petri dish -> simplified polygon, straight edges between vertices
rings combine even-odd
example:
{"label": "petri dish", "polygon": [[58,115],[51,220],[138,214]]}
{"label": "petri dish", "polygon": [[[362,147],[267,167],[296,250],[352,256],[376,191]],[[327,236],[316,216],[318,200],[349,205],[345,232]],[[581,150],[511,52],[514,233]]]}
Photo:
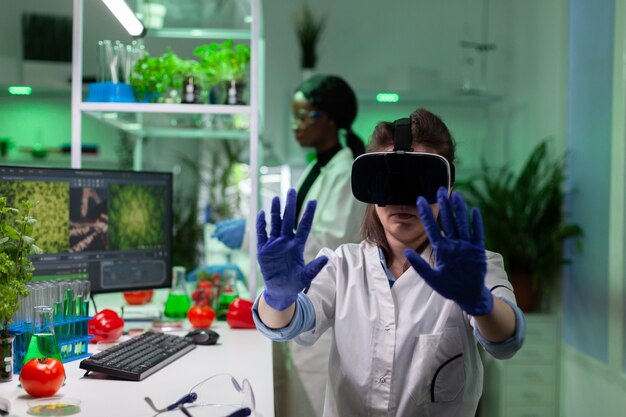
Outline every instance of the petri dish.
{"label": "petri dish", "polygon": [[29,401],[27,413],[33,416],[67,416],[79,413],[81,401],[79,400],[80,399],[56,396],[57,397],[50,397]]}

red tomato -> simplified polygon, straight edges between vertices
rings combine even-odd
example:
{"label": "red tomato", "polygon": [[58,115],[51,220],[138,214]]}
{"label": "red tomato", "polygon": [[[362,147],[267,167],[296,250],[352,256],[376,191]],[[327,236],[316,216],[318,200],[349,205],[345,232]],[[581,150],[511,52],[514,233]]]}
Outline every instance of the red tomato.
{"label": "red tomato", "polygon": [[202,281],[198,281],[197,287],[200,288],[212,288],[212,284],[213,285],[210,281],[204,281],[200,280]]}
{"label": "red tomato", "polygon": [[253,302],[239,298],[236,298],[229,306],[226,316],[226,320],[231,328],[256,328],[253,318],[252,310]]}
{"label": "red tomato", "polygon": [[20,374],[20,382],[25,391],[30,395],[34,397],[46,397],[54,395],[61,387],[65,380],[65,372],[63,364],[59,360],[52,358],[36,358],[28,361],[22,368]]}
{"label": "red tomato", "polygon": [[215,313],[212,307],[208,306],[195,305],[189,309],[187,317],[189,321],[194,328],[209,328],[215,318]]}
{"label": "red tomato", "polygon": [[123,293],[124,298],[129,305],[141,305],[150,302],[152,299],[154,292],[153,290],[146,290],[142,291],[131,291]]}
{"label": "red tomato", "polygon": [[95,335],[91,342],[95,343],[101,341],[115,341],[120,338],[123,332],[124,321],[115,311],[108,309],[104,309],[95,314],[95,316],[88,323],[88,333]]}

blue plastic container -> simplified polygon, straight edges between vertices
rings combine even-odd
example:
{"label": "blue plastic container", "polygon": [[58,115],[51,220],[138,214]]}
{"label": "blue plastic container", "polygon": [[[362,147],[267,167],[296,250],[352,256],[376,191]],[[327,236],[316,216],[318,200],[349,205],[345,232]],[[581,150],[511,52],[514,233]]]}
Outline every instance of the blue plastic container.
{"label": "blue plastic container", "polygon": [[97,83],[90,83],[88,86],[88,93],[86,101],[89,102],[117,102],[130,103],[135,102],[133,90],[129,84],[123,83],[101,82]]}

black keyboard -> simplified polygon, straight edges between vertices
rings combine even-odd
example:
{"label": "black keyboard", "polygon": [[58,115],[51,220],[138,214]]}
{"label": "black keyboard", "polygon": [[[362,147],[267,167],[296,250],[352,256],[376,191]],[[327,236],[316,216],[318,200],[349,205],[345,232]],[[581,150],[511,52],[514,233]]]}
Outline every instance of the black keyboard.
{"label": "black keyboard", "polygon": [[190,339],[170,334],[156,333],[143,333],[112,347],[95,354],[81,361],[80,367],[90,372],[97,372],[124,379],[138,381],[143,379],[164,367],[195,348],[194,344]]}

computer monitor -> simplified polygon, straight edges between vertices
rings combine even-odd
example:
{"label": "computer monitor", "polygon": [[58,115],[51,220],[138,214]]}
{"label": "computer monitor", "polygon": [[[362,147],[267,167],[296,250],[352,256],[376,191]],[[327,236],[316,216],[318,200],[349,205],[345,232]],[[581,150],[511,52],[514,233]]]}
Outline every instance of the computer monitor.
{"label": "computer monitor", "polygon": [[73,279],[90,279],[93,293],[121,291],[170,287],[172,279],[172,177],[171,173],[5,166],[0,166],[0,196],[7,196],[9,206],[18,207],[19,201],[27,198],[35,204],[31,215],[37,220],[33,233],[36,245],[43,249],[43,254],[30,257],[35,268],[32,280]]}

